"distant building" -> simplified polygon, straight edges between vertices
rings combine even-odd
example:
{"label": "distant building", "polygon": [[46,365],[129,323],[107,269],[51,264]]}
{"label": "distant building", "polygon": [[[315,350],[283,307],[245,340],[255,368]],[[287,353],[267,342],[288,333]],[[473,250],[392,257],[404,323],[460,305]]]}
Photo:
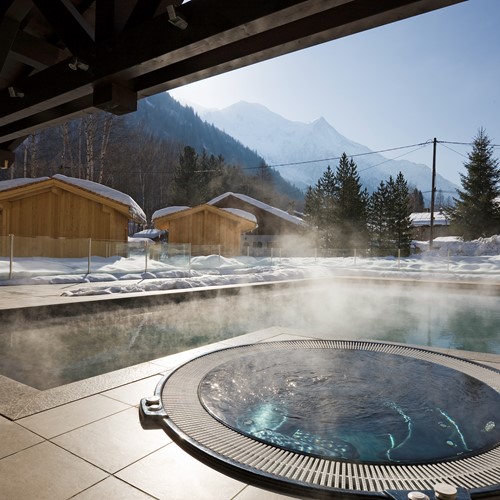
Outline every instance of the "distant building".
{"label": "distant building", "polygon": [[257,228],[242,237],[242,252],[258,256],[260,248],[263,254],[267,254],[266,249],[277,248],[284,249],[288,252],[300,253],[297,249],[314,245],[310,226],[302,219],[283,210],[272,206],[246,195],[228,192],[211,200],[207,204],[223,208],[237,208],[251,213],[257,218]]}
{"label": "distant building", "polygon": [[[430,239],[430,226],[431,216],[430,212],[415,212],[410,215],[413,239],[423,241]],[[433,237],[450,236],[450,220],[446,214],[441,211],[437,212],[434,212],[433,227]]]}
{"label": "distant building", "polygon": [[59,175],[51,177],[14,179],[0,182],[0,255],[8,255],[10,251],[7,235],[14,235],[14,256],[81,257],[89,254],[89,238],[92,255],[106,256],[126,253],[121,243],[126,243],[128,239],[128,223],[130,219],[144,225],[147,221],[143,211],[132,198],[125,194],[98,183]]}
{"label": "distant building", "polygon": [[151,218],[155,228],[168,231],[168,244],[182,244],[187,243],[191,244],[193,254],[206,255],[214,252],[215,245],[222,255],[233,256],[240,254],[240,240],[242,234],[255,229],[257,223],[256,219],[252,214],[242,210],[229,208],[225,209],[206,204],[191,208],[183,206],[177,207],[169,207],[156,211]]}

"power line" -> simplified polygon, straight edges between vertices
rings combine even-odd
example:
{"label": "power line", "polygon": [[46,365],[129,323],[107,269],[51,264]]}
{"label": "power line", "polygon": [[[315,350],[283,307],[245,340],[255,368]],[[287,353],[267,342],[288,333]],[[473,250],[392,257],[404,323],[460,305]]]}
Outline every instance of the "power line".
{"label": "power line", "polygon": [[[428,141],[420,143],[381,150],[355,154],[349,155],[345,154],[350,158],[365,156],[375,154],[379,154],[398,150],[416,147],[419,146],[423,147],[432,143],[429,139]],[[300,165],[330,161],[335,160],[340,160],[341,156],[336,156],[338,157],[333,157],[320,159],[310,160],[306,160],[298,162],[293,162],[278,164],[272,164],[267,166],[274,168]],[[254,168],[261,168],[259,167],[251,167]]]}

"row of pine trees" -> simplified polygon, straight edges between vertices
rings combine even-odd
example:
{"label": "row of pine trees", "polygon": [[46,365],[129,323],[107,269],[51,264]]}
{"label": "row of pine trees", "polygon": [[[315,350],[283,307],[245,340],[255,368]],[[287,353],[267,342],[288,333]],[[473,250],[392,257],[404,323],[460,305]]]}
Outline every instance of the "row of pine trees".
{"label": "row of pine trees", "polygon": [[347,250],[371,248],[372,254],[386,255],[389,251],[399,249],[402,254],[408,254],[412,237],[410,219],[411,209],[409,188],[403,174],[399,173],[395,180],[391,175],[387,181],[382,181],[376,190],[370,196],[367,190],[362,188],[356,163],[344,153],[341,157],[335,172],[329,165],[314,187],[308,187],[305,198],[305,212],[306,220],[318,229],[319,248]]}
{"label": "row of pine trees", "polygon": [[[335,171],[328,167],[314,187],[309,187],[305,197],[305,217],[318,231],[318,247],[348,250],[369,248],[373,255],[384,255],[399,250],[403,255],[409,253],[412,237],[410,215],[412,211],[419,211],[423,209],[422,193],[415,190],[410,194],[407,183],[401,171],[395,179],[391,176],[386,182],[382,181],[375,192],[370,195],[362,187],[355,162],[344,153]],[[468,161],[464,163],[466,173],[460,174],[462,187],[458,190],[451,206],[442,207],[450,220],[451,233],[468,240],[500,234],[500,168],[494,154],[494,147],[484,129],[480,128],[472,143],[472,149],[468,156]]]}

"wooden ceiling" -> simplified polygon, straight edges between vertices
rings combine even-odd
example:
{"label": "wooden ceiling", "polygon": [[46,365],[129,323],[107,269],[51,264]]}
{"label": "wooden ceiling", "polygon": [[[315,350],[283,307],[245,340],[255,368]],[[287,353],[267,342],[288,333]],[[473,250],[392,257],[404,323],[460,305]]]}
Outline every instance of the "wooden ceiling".
{"label": "wooden ceiling", "polygon": [[106,0],[0,0],[0,168],[7,168],[13,161],[15,148],[31,133],[99,109],[116,114],[135,112],[138,99],[267,59],[460,2],[465,0],[259,0]]}

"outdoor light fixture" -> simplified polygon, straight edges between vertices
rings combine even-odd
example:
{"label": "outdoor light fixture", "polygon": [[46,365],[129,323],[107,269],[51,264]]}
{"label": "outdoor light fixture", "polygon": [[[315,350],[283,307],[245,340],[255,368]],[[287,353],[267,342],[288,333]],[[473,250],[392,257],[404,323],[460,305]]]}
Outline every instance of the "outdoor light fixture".
{"label": "outdoor light fixture", "polygon": [[13,86],[9,86],[8,88],[9,96],[13,98],[23,98],[25,94],[20,90],[17,88]]}
{"label": "outdoor light fixture", "polygon": [[71,60],[68,64],[69,68],[75,71],[79,69],[83,71],[87,71],[89,68],[89,64],[83,60],[76,57],[75,57],[71,59]]}
{"label": "outdoor light fixture", "polygon": [[167,10],[169,18],[169,22],[178,28],[183,30],[187,28],[188,24],[188,22],[181,15],[176,13],[173,5],[167,5]]}

